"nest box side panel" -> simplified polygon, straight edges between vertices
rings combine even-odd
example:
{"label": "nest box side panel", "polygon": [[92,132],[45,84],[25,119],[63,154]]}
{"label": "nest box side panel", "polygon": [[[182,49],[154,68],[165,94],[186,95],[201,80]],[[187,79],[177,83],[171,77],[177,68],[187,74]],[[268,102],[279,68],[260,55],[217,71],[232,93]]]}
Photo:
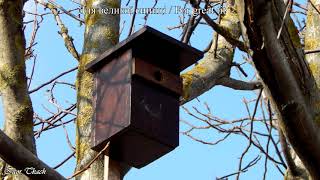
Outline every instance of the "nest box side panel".
{"label": "nest box side panel", "polygon": [[121,136],[117,141],[112,141],[110,145],[109,156],[111,159],[116,160],[120,162],[124,162],[130,166],[137,168],[141,168],[149,164],[164,155],[173,150],[173,148],[162,144],[155,140],[145,136],[143,134],[139,133],[134,130],[128,130],[125,136]]}
{"label": "nest box side panel", "polygon": [[[167,146],[173,149],[179,144],[179,96],[170,91],[163,88],[160,88],[154,84],[142,78],[138,77],[132,77],[132,122],[131,126],[135,128],[139,132],[145,136],[156,141],[160,144]],[[154,151],[162,151],[160,150],[154,149]]]}
{"label": "nest box side panel", "polygon": [[119,56],[115,58],[108,63],[103,66],[95,75],[95,88],[93,96],[94,96],[94,106],[95,110],[94,114],[92,132],[92,147],[94,150],[98,150],[104,147],[107,142],[114,136],[122,131],[130,125],[130,120],[131,79],[131,71],[132,65],[131,61],[132,57],[132,51],[129,49]]}

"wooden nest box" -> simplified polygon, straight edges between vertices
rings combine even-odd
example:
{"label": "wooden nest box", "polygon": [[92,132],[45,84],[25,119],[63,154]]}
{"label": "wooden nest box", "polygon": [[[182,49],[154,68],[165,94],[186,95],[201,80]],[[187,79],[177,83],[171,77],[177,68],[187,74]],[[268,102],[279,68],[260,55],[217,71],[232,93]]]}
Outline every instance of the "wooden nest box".
{"label": "wooden nest box", "polygon": [[94,73],[94,87],[93,100],[94,110],[92,130],[92,150],[100,151],[110,141],[109,155],[111,159],[123,162],[133,167],[140,168],[150,163],[169,152],[178,146],[179,142],[179,100],[182,90],[182,80],[179,76],[180,72],[203,57],[203,53],[164,34],[150,27],[146,26],[112,48],[103,53],[102,55],[87,65],[87,71]]}

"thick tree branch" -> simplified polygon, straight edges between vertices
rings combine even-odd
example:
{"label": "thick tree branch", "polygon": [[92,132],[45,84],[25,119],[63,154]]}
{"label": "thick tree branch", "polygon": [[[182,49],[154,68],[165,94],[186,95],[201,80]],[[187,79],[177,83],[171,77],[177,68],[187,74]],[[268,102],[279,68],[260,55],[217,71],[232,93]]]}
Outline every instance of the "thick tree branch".
{"label": "thick tree branch", "polygon": [[[35,155],[20,144],[16,143],[0,130],[0,147],[6,147],[4,148],[0,148],[0,156],[3,160],[16,169],[19,170],[27,176],[34,180],[64,180],[65,178],[58,173],[36,157]],[[26,168],[31,168],[29,167],[39,170],[43,170],[44,168],[46,173],[37,175],[27,174],[28,171],[25,171]]]}
{"label": "thick tree branch", "polygon": [[224,78],[221,78],[218,83],[219,85],[223,85],[223,86],[231,88],[235,90],[255,90],[261,88],[262,88],[262,84],[258,81],[251,82],[247,82],[239,80],[238,80],[228,77]]}
{"label": "thick tree branch", "polygon": [[[217,32],[219,37],[214,39],[212,44],[204,59],[203,59],[190,70],[182,74],[181,76],[183,79],[183,95],[181,99],[180,103],[183,104],[193,99],[202,94],[216,85],[225,85],[225,86],[240,90],[251,90],[260,88],[260,84],[257,82],[245,82],[229,78],[232,64],[235,48],[232,44]],[[229,1],[229,4],[226,14],[222,17],[220,26],[224,29],[228,31],[228,33],[232,35],[232,37],[239,38],[241,33],[239,24],[239,20],[237,12],[235,6],[231,6]]]}
{"label": "thick tree branch", "polygon": [[[18,142],[34,154],[36,154],[35,142],[33,134],[33,107],[28,93],[26,73],[25,68],[25,43],[26,45],[23,29],[23,17],[22,12],[24,1],[22,0],[18,0],[8,1],[0,0],[0,37],[1,41],[0,46],[0,90],[2,97],[3,107],[5,120],[4,131],[13,141]],[[25,176],[17,175],[12,175],[16,178],[23,180]],[[1,150],[4,149],[12,150],[5,146],[1,146]]]}
{"label": "thick tree branch", "polygon": [[[234,34],[230,33],[230,31],[222,26],[221,26],[216,23],[205,13],[203,9],[200,8],[198,4],[193,1],[195,0],[192,0],[190,1],[192,6],[199,11],[200,11],[200,15],[208,24],[208,25],[212,27],[214,31],[222,36],[231,44],[236,47],[245,52],[249,52],[249,48],[241,41],[237,39],[240,37],[234,36]],[[230,9],[231,11],[235,9]]]}

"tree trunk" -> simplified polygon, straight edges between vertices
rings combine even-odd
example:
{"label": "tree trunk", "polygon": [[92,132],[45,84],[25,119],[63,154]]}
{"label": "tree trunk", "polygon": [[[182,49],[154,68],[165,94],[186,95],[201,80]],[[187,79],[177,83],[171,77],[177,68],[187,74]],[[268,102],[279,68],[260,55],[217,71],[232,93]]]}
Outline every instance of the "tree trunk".
{"label": "tree trunk", "polygon": [[[121,0],[87,0],[85,6],[86,10],[95,9],[95,13],[86,13],[85,18],[85,24],[84,45],[82,54],[79,63],[79,69],[77,79],[77,107],[78,111],[77,122],[77,127],[76,131],[77,135],[76,140],[76,151],[77,165],[76,169],[80,170],[84,167],[96,156],[97,152],[90,149],[92,116],[93,110],[92,103],[93,81],[93,77],[91,73],[85,71],[85,65],[97,57],[105,51],[118,43],[119,35],[119,27],[120,15],[107,15],[99,13],[99,8],[120,8]],[[113,180],[119,180],[121,177],[121,170],[119,165],[115,162],[109,161],[108,157],[100,156],[91,166],[91,167],[76,178],[80,180],[100,180],[104,179]],[[108,169],[108,177],[104,177],[104,162],[109,162],[106,166]]]}
{"label": "tree trunk", "polygon": [[[245,0],[247,8],[245,22],[248,32],[248,36],[250,40],[250,45],[253,52],[253,60],[260,75],[270,91],[273,100],[276,105],[282,130],[297,154],[310,173],[312,179],[320,179],[320,140],[319,129],[316,122],[319,117],[319,113],[320,93],[313,76],[304,57],[302,47],[295,27],[290,17],[286,17],[283,24],[283,19],[285,12],[285,6],[283,1],[267,1],[263,0],[255,1]],[[282,34],[277,38],[280,30]]]}
{"label": "tree trunk", "polygon": [[[0,37],[1,41],[0,46],[0,90],[2,97],[5,121],[4,132],[13,140],[21,144],[34,154],[36,154],[35,140],[33,134],[33,110],[27,87],[27,82],[25,68],[25,60],[24,56],[25,50],[25,40],[24,33],[22,29],[23,25],[23,18],[22,11],[24,3],[24,0],[14,0],[10,1],[4,0],[0,0]],[[24,175],[15,175],[13,179],[26,179]],[[2,168],[4,168],[4,162]]]}

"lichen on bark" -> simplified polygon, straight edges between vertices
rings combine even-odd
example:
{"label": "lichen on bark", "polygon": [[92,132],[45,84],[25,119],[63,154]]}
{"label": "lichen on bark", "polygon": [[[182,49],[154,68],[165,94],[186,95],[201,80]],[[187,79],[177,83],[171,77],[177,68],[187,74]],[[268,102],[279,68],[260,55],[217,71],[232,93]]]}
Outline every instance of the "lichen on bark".
{"label": "lichen on bark", "polygon": [[[211,88],[215,85],[218,85],[221,78],[225,77],[229,77],[230,73],[231,64],[233,59],[234,51],[234,47],[226,39],[219,35],[218,36],[216,44],[214,36],[213,37],[214,41],[211,46],[210,49],[205,56],[195,67],[181,75],[183,79],[183,93],[181,103],[187,102],[191,100],[205,92]],[[239,38],[241,33],[239,24],[239,20],[236,8],[236,6],[231,4],[229,0],[226,13],[221,19],[220,25],[231,33],[235,38]]]}
{"label": "lichen on bark", "polygon": [[[320,49],[320,16],[313,6],[309,3],[307,17],[306,23],[305,38],[305,50],[313,50]],[[306,58],[309,64],[310,69],[314,76],[317,83],[317,86],[320,87],[320,60],[319,62],[320,57],[320,53],[316,53],[306,54]],[[320,0],[312,0],[313,4],[317,7],[320,7]]]}
{"label": "lichen on bark", "polygon": [[[24,4],[24,0],[18,0],[8,1],[0,0],[0,37],[1,41],[0,46],[0,89],[2,97],[5,121],[4,128],[4,132],[13,140],[21,144],[36,155],[36,151],[35,142],[33,134],[33,110],[32,105],[27,88],[27,81],[25,67],[25,60],[24,56],[25,50],[25,37],[22,29],[23,25],[23,16],[22,9]],[[23,175],[14,175],[6,178],[20,179],[19,180],[27,178]],[[2,162],[0,166],[4,167]]]}
{"label": "lichen on bark", "polygon": [[[94,8],[96,10],[94,14],[85,14],[85,21],[86,27],[85,27],[83,51],[79,62],[79,66],[76,85],[77,89],[77,109],[78,111],[76,133],[76,143],[77,147],[76,149],[77,165],[76,169],[79,170],[85,167],[96,155],[98,153],[90,149],[91,135],[91,129],[93,110],[92,102],[93,82],[93,75],[90,73],[85,71],[86,64],[94,59],[108,49],[114,46],[118,42],[119,36],[119,27],[120,15],[103,15],[99,14],[99,8],[120,8],[120,0],[87,0],[84,8],[90,9]],[[76,178],[85,180],[90,179],[99,180],[104,178],[104,157],[101,156],[92,164],[90,168]]]}
{"label": "lichen on bark", "polygon": [[[283,1],[253,1],[247,0],[245,4],[252,5],[252,8],[247,8],[250,13],[254,20],[253,22],[248,18],[246,22],[249,32],[249,37],[251,46],[254,51],[253,60],[261,77],[270,90],[270,94],[275,103],[281,128],[292,147],[309,171],[311,176],[315,179],[319,179],[319,144],[320,142],[317,124],[315,122],[317,115],[320,95],[315,79],[317,78],[312,74],[304,56],[303,50],[297,35],[297,31],[289,15],[283,20],[286,9],[286,7]],[[288,172],[285,178],[305,178],[305,172],[297,174],[293,177]],[[276,36],[282,28],[279,38]],[[301,166],[297,164],[299,170]],[[261,39],[255,37],[262,37]]]}

